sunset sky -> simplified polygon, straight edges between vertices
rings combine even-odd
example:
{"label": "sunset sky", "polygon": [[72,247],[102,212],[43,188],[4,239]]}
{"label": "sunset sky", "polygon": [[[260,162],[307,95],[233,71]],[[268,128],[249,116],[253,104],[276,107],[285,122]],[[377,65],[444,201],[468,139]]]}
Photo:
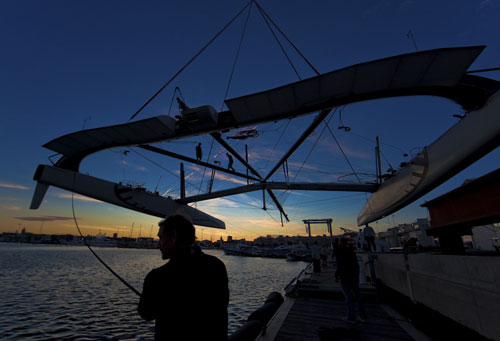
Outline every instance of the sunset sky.
{"label": "sunset sky", "polygon": [[[31,233],[77,234],[72,214],[71,193],[51,187],[40,210],[28,210],[35,184],[32,178],[38,164],[50,164],[48,158],[54,153],[41,146],[54,138],[79,130],[123,123],[218,32],[248,2],[239,0],[199,1],[19,1],[0,1],[0,113],[0,232],[13,232],[24,227]],[[263,0],[259,3],[314,66],[322,73],[370,60],[435,48],[480,45],[487,46],[470,69],[500,67],[500,0],[456,1],[383,0],[379,1],[356,0],[347,2]],[[252,5],[250,14],[247,10],[199,57],[138,116],[135,120],[160,115],[177,115],[179,111],[175,102],[171,105],[175,87],[179,87],[187,104],[192,107],[209,104],[220,111],[247,16],[248,23],[227,96],[231,98],[273,88],[299,80],[256,8]],[[454,124],[463,110],[456,104],[440,98],[414,97],[364,102],[347,106],[340,117],[338,110],[326,119],[355,169],[367,181],[375,171],[375,137],[380,136],[385,169],[409,160],[404,154],[414,155],[420,148],[431,143]],[[267,199],[268,211],[262,210],[262,193],[258,192],[197,203],[197,207],[225,221],[227,231],[198,227],[198,239],[218,239],[222,236],[252,239],[261,235],[306,235],[302,219],[333,218],[334,233],[340,233],[339,226],[357,230],[356,219],[368,196],[362,193],[309,192],[277,193],[291,221],[282,227],[278,211]],[[179,160],[156,156],[137,148],[118,148],[92,155],[82,163],[80,171],[109,180],[131,182],[176,198],[179,194]],[[322,124],[288,161],[290,181],[354,181],[350,168],[328,129]],[[85,234],[118,232],[120,236],[156,235],[158,218],[126,210],[75,194],[74,200],[76,216]],[[226,140],[242,154],[248,143],[250,163],[265,175],[314,118],[314,114],[299,118],[254,126],[261,136],[243,141]],[[420,204],[461,185],[465,179],[483,175],[499,167],[500,153],[498,149],[406,208],[371,225],[378,231],[428,215]],[[158,145],[162,148],[193,157],[196,144],[202,142],[205,160],[212,143],[211,137],[200,136]],[[189,194],[206,193],[210,171],[185,162]],[[285,40],[280,40],[302,79],[316,75]],[[245,180],[216,173],[214,190],[244,184]],[[209,161],[227,165],[225,151],[215,142]],[[314,226],[313,234],[327,233],[325,226]],[[276,181],[285,181],[282,169],[272,178]],[[499,71],[480,74],[498,80]],[[337,129],[341,125],[352,127],[350,133]],[[244,167],[235,160],[235,169],[244,173]]]}

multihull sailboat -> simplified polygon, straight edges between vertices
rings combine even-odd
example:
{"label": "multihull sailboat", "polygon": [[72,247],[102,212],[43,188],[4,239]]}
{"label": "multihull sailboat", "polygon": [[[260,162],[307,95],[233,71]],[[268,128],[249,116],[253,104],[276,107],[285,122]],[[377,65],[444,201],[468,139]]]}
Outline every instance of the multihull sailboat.
{"label": "multihull sailboat", "polygon": [[[355,191],[373,193],[358,217],[358,225],[375,221],[404,207],[414,201],[497,147],[500,142],[500,82],[486,78],[467,74],[467,70],[485,46],[444,48],[394,56],[351,66],[266,91],[226,100],[229,110],[218,112],[210,105],[193,108],[185,108],[177,118],[159,116],[124,124],[80,131],[65,135],[46,143],[44,147],[62,155],[53,166],[39,164],[34,177],[37,183],[31,206],[32,210],[39,207],[49,186],[54,186],[133,210],[159,217],[174,213],[182,213],[190,217],[196,225],[225,228],[224,222],[188,205],[188,203],[259,190],[267,190],[281,213],[285,213],[271,190],[288,190]],[[383,98],[420,95],[436,96],[449,99],[461,105],[468,114],[387,180],[363,183],[301,183],[268,181],[273,174],[328,115],[332,108],[352,103]],[[181,195],[179,200],[79,173],[79,164],[88,156],[106,149],[127,146],[136,146],[153,152],[191,162],[247,179],[252,182],[245,186],[188,197],[185,194],[181,176]],[[318,115],[293,146],[267,175],[261,175],[223,140],[220,133],[261,123],[293,118],[320,111]],[[169,141],[208,133],[245,165],[251,174],[243,174],[161,149],[150,144],[162,141]]]}

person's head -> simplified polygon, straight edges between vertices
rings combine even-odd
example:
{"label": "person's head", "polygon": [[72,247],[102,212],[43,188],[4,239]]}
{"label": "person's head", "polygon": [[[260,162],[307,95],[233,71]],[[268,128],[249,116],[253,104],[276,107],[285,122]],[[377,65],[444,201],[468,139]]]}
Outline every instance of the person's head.
{"label": "person's head", "polygon": [[201,142],[200,143],[199,141],[198,146],[201,146]]}
{"label": "person's head", "polygon": [[171,215],[159,222],[159,230],[158,235],[160,239],[159,244],[163,259],[170,259],[177,251],[191,247],[195,241],[195,229],[192,223],[185,217],[181,215]]}
{"label": "person's head", "polygon": [[343,236],[340,240],[340,242],[339,246],[343,248],[346,248],[348,245],[348,240],[347,238],[343,238]]}

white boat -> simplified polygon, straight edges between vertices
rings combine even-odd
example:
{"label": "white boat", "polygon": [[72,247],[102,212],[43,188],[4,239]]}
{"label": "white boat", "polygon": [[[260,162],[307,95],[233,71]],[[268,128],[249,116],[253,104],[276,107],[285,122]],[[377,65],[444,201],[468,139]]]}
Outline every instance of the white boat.
{"label": "white boat", "polygon": [[[271,190],[361,191],[373,193],[357,219],[360,225],[379,219],[409,204],[500,145],[500,82],[486,78],[466,74],[468,68],[485,47],[471,46],[430,50],[390,57],[355,65],[266,91],[226,100],[229,110],[220,112],[208,105],[182,111],[177,120],[166,116],[159,116],[125,124],[79,131],[54,139],[43,146],[62,155],[54,166],[40,165],[35,173],[37,184],[31,205],[32,210],[39,207],[49,186],[55,186],[136,211],[160,217],[179,212],[189,216],[196,225],[225,228],[224,222],[188,205],[189,203],[253,191],[266,190],[283,216],[289,219]],[[469,114],[384,183],[301,183],[268,181],[287,159],[327,116],[332,108],[351,103],[374,99],[418,95],[438,96],[449,99],[461,105]],[[245,186],[186,197],[182,176],[180,199],[172,199],[79,173],[79,165],[84,158],[99,151],[120,146],[136,146],[154,152],[192,162],[218,171],[245,178],[253,182]],[[295,144],[266,176],[260,175],[222,139],[219,132],[308,114],[321,111]],[[252,175],[242,174],[180,155],[149,145],[154,142],[174,140],[202,134],[210,134],[245,165]]]}

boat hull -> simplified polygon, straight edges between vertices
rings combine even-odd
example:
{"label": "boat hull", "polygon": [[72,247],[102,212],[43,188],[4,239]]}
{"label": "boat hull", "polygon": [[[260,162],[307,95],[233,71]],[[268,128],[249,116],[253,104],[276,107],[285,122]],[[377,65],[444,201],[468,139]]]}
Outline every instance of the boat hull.
{"label": "boat hull", "polygon": [[101,179],[80,173],[58,167],[44,165],[40,165],[35,174],[35,180],[38,181],[36,190],[30,208],[37,209],[41,203],[46,190],[51,185],[115,205],[132,210],[162,218],[172,214],[181,214],[190,218],[193,224],[210,227],[225,229],[225,223],[222,221],[212,216],[187,205],[181,204],[172,199],[164,197],[154,193]]}
{"label": "boat hull", "polygon": [[427,147],[405,167],[398,171],[395,176],[381,184],[378,190],[371,195],[358,217],[358,225],[363,225],[384,217],[410,204],[488,153],[497,148],[500,143],[500,91],[496,91],[488,100],[482,108],[470,112],[454,126],[433,143]]}

